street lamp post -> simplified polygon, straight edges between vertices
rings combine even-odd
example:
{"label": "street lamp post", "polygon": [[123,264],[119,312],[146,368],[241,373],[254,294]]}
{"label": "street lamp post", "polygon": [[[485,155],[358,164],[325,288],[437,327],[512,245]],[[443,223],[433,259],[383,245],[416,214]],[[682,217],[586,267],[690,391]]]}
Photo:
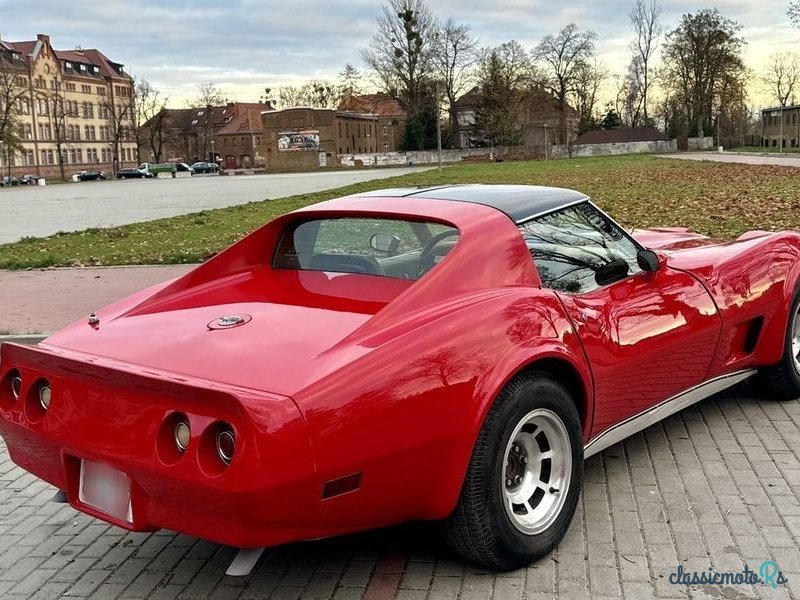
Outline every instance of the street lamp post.
{"label": "street lamp post", "polygon": [[779,153],[783,153],[783,146],[784,140],[783,136],[784,118],[784,108],[785,107],[781,106],[780,111],[780,129],[779,138],[780,136],[779,143]]}

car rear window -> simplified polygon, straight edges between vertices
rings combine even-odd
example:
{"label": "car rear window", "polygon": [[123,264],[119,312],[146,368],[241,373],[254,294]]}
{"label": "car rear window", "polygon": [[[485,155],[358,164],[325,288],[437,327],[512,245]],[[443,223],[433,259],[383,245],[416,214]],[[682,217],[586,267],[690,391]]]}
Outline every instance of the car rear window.
{"label": "car rear window", "polygon": [[396,219],[356,217],[309,220],[291,223],[284,232],[278,247],[273,264],[274,268],[360,274],[416,280],[438,264],[452,249],[458,241],[458,229],[442,223]]}

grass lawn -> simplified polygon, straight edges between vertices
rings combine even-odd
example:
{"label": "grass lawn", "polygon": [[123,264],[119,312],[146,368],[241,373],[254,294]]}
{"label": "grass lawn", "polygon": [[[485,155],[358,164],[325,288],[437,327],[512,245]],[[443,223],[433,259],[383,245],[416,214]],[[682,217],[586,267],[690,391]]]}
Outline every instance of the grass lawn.
{"label": "grass lawn", "polygon": [[733,164],[671,160],[650,156],[588,158],[552,161],[463,164],[436,170],[354,185],[325,192],[302,195],[119,227],[58,234],[47,238],[27,238],[14,244],[0,245],[0,268],[15,269],[56,266],[186,263],[203,261],[275,216],[312,203],[356,192],[385,187],[450,183],[507,183],[548,185],[576,189],[586,193],[626,227],[681,226],[722,238],[732,238],[749,229],[800,229],[800,171],[792,167]]}

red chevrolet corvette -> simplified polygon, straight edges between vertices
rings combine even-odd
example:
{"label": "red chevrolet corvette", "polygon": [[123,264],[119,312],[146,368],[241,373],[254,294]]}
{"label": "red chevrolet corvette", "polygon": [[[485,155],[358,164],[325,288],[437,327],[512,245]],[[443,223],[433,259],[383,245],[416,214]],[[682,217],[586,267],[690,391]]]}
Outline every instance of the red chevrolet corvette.
{"label": "red chevrolet corvette", "polygon": [[[800,234],[754,231],[726,244],[677,228],[626,232],[580,192],[545,187],[460,185],[418,189],[393,189],[347,197],[307,207],[276,219],[186,275],[103,308],[34,347],[3,344],[0,365],[0,431],[15,463],[56,487],[74,508],[129,530],[170,529],[246,549],[324,537],[416,519],[442,520],[445,538],[463,558],[491,568],[512,570],[550,551],[566,533],[579,499],[584,459],[681,409],[752,376],[762,392],[784,400],[800,396]],[[239,554],[252,566],[258,550]]]}

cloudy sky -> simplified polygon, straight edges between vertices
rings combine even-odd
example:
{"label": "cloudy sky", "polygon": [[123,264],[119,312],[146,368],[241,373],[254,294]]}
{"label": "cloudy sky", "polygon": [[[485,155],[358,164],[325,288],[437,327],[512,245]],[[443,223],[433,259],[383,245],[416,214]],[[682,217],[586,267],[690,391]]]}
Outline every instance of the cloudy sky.
{"label": "cloudy sky", "polygon": [[[214,0],[139,0],[135,2],[116,0],[0,0],[0,36],[7,41],[34,39],[37,33],[48,33],[56,49],[98,48],[138,77],[146,79],[169,94],[172,106],[181,106],[194,95],[196,82],[213,81],[231,100],[256,101],[264,88],[298,83],[311,78],[334,78],[347,61],[360,67],[359,50],[370,39],[380,7],[379,0]],[[628,60],[627,46],[631,35],[627,14],[633,0],[562,1],[536,0],[429,0],[429,7],[442,19],[450,17],[470,25],[486,47],[514,39],[531,49],[545,33],[554,32],[569,21],[598,33],[598,55],[613,72],[623,73]],[[746,62],[757,72],[772,51],[798,49],[800,30],[793,28],[786,17],[787,0],[718,0],[712,5],[694,0],[662,0],[665,27],[674,29],[682,14],[715,6],[725,15],[743,24],[742,34],[747,41]],[[755,79],[750,91],[756,103],[767,101]]]}

